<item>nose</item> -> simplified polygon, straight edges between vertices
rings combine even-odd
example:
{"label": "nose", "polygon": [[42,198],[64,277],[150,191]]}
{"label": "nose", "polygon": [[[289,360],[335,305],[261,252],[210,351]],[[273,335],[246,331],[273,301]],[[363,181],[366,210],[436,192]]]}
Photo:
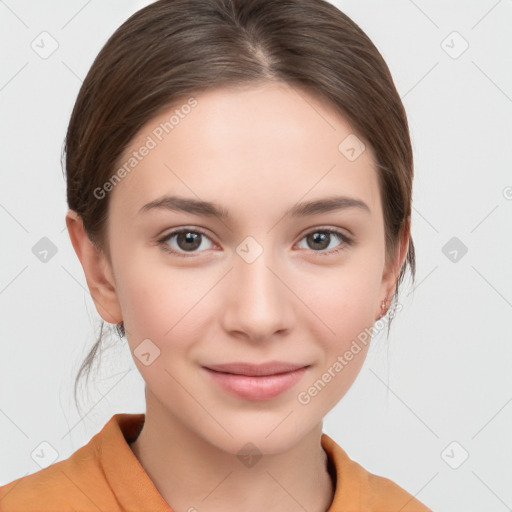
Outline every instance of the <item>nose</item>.
{"label": "nose", "polygon": [[274,338],[278,334],[282,335],[292,328],[294,319],[292,299],[293,294],[290,290],[285,271],[273,255],[271,250],[265,250],[253,260],[235,255],[233,266],[227,281],[222,307],[223,315],[222,319],[224,329],[232,335],[243,337],[260,343],[266,340]]}

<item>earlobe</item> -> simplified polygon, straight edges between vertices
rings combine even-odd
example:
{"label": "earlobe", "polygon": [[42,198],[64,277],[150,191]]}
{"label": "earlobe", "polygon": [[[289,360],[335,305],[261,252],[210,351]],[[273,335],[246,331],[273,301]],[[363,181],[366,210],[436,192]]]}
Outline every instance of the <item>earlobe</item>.
{"label": "earlobe", "polygon": [[71,242],[83,268],[89,290],[94,302],[96,308],[101,317],[107,322],[116,324],[122,321],[122,315],[113,278],[113,274],[110,263],[105,253],[95,246],[90,239],[85,231],[82,220],[78,214],[72,210],[68,210],[66,217],[66,223]]}
{"label": "earlobe", "polygon": [[410,223],[408,220],[397,242],[397,247],[392,261],[387,262],[382,279],[382,284],[380,309],[380,313],[377,317],[377,320],[385,316],[391,304],[393,296],[395,292],[400,271],[406,259],[408,253],[410,236]]}

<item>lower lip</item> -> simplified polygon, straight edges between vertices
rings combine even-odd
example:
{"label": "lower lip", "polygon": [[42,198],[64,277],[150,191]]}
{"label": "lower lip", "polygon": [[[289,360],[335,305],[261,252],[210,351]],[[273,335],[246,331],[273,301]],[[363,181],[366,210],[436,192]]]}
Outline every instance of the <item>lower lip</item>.
{"label": "lower lip", "polygon": [[302,377],[308,368],[304,367],[293,371],[274,375],[260,376],[251,376],[223,373],[204,368],[214,381],[218,384],[225,390],[230,393],[245,399],[258,401],[269,400],[279,395],[294,386]]}

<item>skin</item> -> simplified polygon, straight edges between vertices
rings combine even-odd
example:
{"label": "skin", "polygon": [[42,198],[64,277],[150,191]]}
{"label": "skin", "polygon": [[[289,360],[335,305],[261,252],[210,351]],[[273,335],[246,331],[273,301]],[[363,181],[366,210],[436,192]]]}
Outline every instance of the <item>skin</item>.
{"label": "skin", "polygon": [[[399,270],[407,253],[408,231],[390,261],[386,261],[382,206],[371,146],[354,161],[349,161],[337,146],[355,130],[327,104],[304,91],[279,82],[254,86],[211,90],[195,96],[199,104],[111,191],[107,229],[111,259],[91,244],[76,213],[69,210],[66,220],[71,240],[84,269],[91,295],[102,318],[109,323],[124,322],[132,355],[142,341],[149,338],[161,353],[148,367],[134,355],[134,360],[146,384],[146,421],[142,432],[130,447],[166,501],[179,512],[195,507],[201,511],[326,511],[332,502],[334,487],[326,467],[327,457],[320,444],[323,418],[351,387],[364,361],[368,344],[306,405],[297,400],[298,393],[308,389],[349,348],[353,340],[382,315],[381,302],[393,295]],[[273,399],[258,402],[227,394],[203,372],[200,365],[240,361],[261,362],[278,360],[311,365],[297,384]],[[165,194],[215,201],[232,213],[230,220],[162,210],[139,214],[141,206]],[[299,218],[283,217],[285,211],[298,202],[329,197],[334,193],[364,200],[370,211],[353,208]],[[182,257],[166,252],[156,241],[178,227],[201,228],[208,233],[192,253],[174,235],[166,245],[191,256]],[[158,124],[168,119],[175,106],[144,125],[119,162],[140,147]],[[329,227],[353,238],[350,245],[334,235],[319,249],[306,235]],[[250,264],[235,251],[248,235],[255,239],[264,252]],[[252,442],[263,456],[252,468],[242,464],[236,454],[247,442]],[[339,253],[324,254],[343,246]]]}

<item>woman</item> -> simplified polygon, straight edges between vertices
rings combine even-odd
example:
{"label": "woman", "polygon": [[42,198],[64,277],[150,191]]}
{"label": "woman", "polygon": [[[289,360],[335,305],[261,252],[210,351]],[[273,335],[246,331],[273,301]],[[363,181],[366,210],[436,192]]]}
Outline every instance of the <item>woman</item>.
{"label": "woman", "polygon": [[395,305],[399,287],[408,266],[414,275],[414,250],[410,232],[413,162],[406,115],[388,69],[376,47],[353,21],[325,0],[264,1],[260,0],[161,0],[138,11],[115,32],[98,55],[79,92],[66,136],[67,227],[99,315],[125,336],[146,386],[146,414],[115,414],[99,433],[69,458],[0,488],[2,510],[56,510],[293,511],[425,511],[430,510],[392,480],[369,473],[322,431],[322,419],[347,392],[363,364],[370,340],[364,336]]}

